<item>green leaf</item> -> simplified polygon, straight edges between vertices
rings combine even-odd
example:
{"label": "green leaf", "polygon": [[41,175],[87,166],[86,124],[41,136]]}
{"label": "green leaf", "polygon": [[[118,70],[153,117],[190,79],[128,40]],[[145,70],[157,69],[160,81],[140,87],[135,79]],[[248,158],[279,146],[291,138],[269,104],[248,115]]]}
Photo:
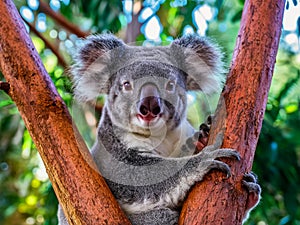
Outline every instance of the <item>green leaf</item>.
{"label": "green leaf", "polygon": [[241,20],[243,10],[238,11],[232,18],[231,21],[233,23],[237,22]]}
{"label": "green leaf", "polygon": [[298,111],[298,104],[294,103],[296,104],[290,104],[286,106],[285,105],[285,109],[286,113],[293,113],[297,111]]}
{"label": "green leaf", "polygon": [[10,99],[6,100],[1,100],[0,103],[0,108],[2,108],[13,104],[15,103],[11,100]]}

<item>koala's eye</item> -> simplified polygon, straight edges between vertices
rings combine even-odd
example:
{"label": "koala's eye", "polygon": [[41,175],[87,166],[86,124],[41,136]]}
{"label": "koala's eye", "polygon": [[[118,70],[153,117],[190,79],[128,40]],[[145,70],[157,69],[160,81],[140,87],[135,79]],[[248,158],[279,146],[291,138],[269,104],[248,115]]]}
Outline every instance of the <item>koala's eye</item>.
{"label": "koala's eye", "polygon": [[176,87],[175,81],[171,80],[167,82],[166,85],[166,90],[170,92],[176,91],[175,90],[175,85]]}
{"label": "koala's eye", "polygon": [[125,81],[124,83],[123,81],[123,87],[125,91],[131,91],[133,89],[131,83],[129,81]]}

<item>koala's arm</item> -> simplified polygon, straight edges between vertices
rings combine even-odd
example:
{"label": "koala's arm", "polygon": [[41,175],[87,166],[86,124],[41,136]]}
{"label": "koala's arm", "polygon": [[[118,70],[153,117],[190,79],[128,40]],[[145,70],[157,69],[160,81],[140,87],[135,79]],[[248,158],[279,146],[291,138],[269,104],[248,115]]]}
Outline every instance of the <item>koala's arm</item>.
{"label": "koala's arm", "polygon": [[[120,165],[110,162],[116,173],[112,172],[107,180],[110,187],[113,193],[129,217],[132,223],[137,225],[144,224],[177,224],[180,207],[190,188],[197,182],[202,180],[207,173],[214,169],[220,170],[230,177],[230,169],[228,165],[216,159],[218,158],[232,158],[239,159],[239,154],[235,151],[231,149],[219,149],[217,145],[212,146],[208,146],[195,155],[179,158],[166,158],[146,153],[138,154],[134,152],[135,157],[133,161],[128,162],[124,171],[124,164]],[[152,221],[148,223],[145,221]]]}
{"label": "koala's arm", "polygon": [[[242,183],[243,187],[248,191],[248,196],[246,204],[246,208],[245,215],[243,221],[244,222],[247,220],[252,209],[254,209],[258,204],[260,200],[261,196],[261,188],[257,181],[257,176],[252,172],[248,173],[246,173],[243,178]],[[195,135],[197,135],[197,140],[195,144],[196,145],[196,149],[195,153],[197,153],[201,151],[207,145],[209,134],[210,128],[212,123],[212,119],[213,115],[210,115],[207,119],[207,121],[199,126],[199,132]]]}

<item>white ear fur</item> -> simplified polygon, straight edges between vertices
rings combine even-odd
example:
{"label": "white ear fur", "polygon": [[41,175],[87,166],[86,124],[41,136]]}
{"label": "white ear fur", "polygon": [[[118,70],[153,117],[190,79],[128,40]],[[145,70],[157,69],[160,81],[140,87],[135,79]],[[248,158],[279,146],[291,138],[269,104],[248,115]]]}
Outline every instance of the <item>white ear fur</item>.
{"label": "white ear fur", "polygon": [[222,87],[225,80],[224,71],[224,65],[222,59],[223,55],[219,47],[207,38],[200,37],[195,35],[190,35],[176,40],[171,44],[177,46],[175,47],[177,54],[177,61],[178,59],[182,62],[179,62],[187,75],[187,90],[201,90],[206,93],[212,93],[221,90]]}
{"label": "white ear fur", "polygon": [[89,101],[94,100],[101,94],[105,94],[109,92],[110,81],[109,81],[111,74],[109,67],[111,63],[111,50],[116,49],[120,47],[125,45],[123,42],[112,35],[107,34],[105,35],[90,35],[87,39],[83,40],[82,46],[79,50],[77,54],[74,58],[75,63],[71,68],[71,75],[73,76],[74,86],[74,92],[75,96],[78,100],[85,101]]}
{"label": "white ear fur", "polygon": [[109,87],[109,82],[110,72],[108,68],[108,65],[101,62],[95,62],[86,68],[87,69],[82,70],[82,68],[78,68],[72,67],[72,71],[74,75],[74,93],[77,100],[82,101],[88,101],[95,100],[100,94],[104,94],[108,93]]}
{"label": "white ear fur", "polygon": [[[83,40],[83,44],[74,59],[75,63],[71,68],[71,72],[74,82],[74,91],[76,98],[82,101],[86,101],[95,100],[99,94],[104,94],[108,93],[110,86],[110,75],[111,77],[110,65],[117,60],[115,56],[127,50],[120,47],[127,47],[121,40],[112,35],[106,34],[108,35],[90,35],[87,39]],[[206,93],[210,93],[218,91],[222,88],[225,79],[222,59],[222,54],[220,48],[209,39],[193,35],[191,35],[177,39],[170,45],[171,53],[175,57],[180,69],[181,69],[187,74],[186,81],[187,90],[201,90]]]}
{"label": "white ear fur", "polygon": [[223,66],[223,64],[220,60],[219,66],[215,67],[210,66],[200,57],[194,52],[190,52],[190,50],[185,50],[186,60],[186,69],[187,69],[186,73],[188,74],[187,79],[187,89],[190,90],[199,90],[199,89],[205,93],[209,94],[221,90],[225,81]]}

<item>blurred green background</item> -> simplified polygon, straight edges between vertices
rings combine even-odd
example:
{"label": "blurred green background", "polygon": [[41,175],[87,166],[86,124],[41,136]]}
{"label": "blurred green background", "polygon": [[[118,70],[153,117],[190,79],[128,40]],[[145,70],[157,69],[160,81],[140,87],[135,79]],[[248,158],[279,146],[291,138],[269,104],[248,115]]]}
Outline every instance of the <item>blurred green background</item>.
{"label": "blurred green background", "polygon": [[[71,83],[68,77],[66,68],[72,63],[71,57],[80,42],[80,38],[90,33],[112,32],[127,42],[142,41],[146,45],[170,41],[181,35],[194,32],[212,37],[224,48],[227,65],[229,66],[235,43],[244,2],[243,0],[196,0],[192,1],[182,0],[146,0],[142,1],[96,0],[55,0],[41,2],[37,0],[16,0],[14,1],[22,16],[36,48],[48,72],[62,97],[68,106],[88,145],[92,145],[94,139],[97,117],[92,110],[82,110],[73,104]],[[261,202],[257,208],[252,212],[247,224],[268,225],[300,224],[300,114],[299,110],[300,90],[300,55],[299,51],[300,15],[300,2],[296,0],[287,0],[285,8],[285,15],[283,23],[283,28],[274,76],[268,100],[266,112],[253,167],[254,172],[259,176],[259,181],[263,189]],[[57,206],[57,201],[38,153],[27,131],[15,105],[4,92],[0,90],[0,224],[7,225],[22,225],[57,224],[56,214]],[[213,112],[218,96],[207,97],[197,93],[189,93],[189,119],[197,127],[209,113]],[[96,108],[101,108],[103,98],[101,98]],[[0,72],[0,80],[5,80]]]}

